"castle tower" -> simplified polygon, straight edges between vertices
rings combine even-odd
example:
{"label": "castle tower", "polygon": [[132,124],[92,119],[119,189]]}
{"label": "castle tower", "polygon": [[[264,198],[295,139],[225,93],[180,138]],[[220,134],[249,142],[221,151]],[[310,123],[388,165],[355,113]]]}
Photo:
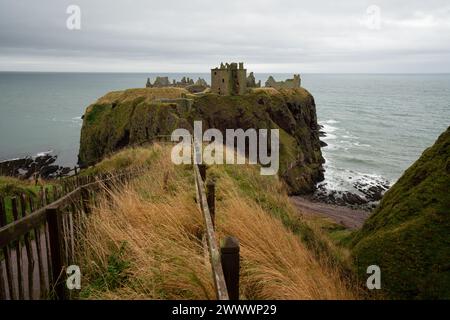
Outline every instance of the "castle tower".
{"label": "castle tower", "polygon": [[225,64],[221,63],[220,68],[211,69],[211,91],[220,95],[241,95],[245,93],[247,89],[247,77],[246,70],[242,61],[239,64],[235,63]]}

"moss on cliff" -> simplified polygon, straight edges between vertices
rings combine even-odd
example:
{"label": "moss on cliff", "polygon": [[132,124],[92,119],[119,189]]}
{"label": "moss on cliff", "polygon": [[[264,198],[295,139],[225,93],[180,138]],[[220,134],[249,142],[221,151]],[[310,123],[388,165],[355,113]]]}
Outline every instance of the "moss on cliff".
{"label": "moss on cliff", "polygon": [[153,136],[161,134],[168,134],[177,127],[180,119],[173,104],[162,103],[157,100],[162,98],[171,99],[180,98],[189,92],[180,88],[153,88],[149,89],[133,89],[112,92],[102,97],[86,109],[81,133],[79,159],[80,164],[90,165],[99,161],[105,156],[127,145],[150,140]]}
{"label": "moss on cliff", "polygon": [[438,139],[433,146],[424,151],[421,157],[409,168],[392,188],[386,193],[378,207],[353,239],[353,251],[358,267],[358,272],[365,276],[367,266],[374,264],[381,268],[382,284],[383,289],[391,298],[450,298],[450,197],[449,193],[450,179],[450,127]]}
{"label": "moss on cliff", "polygon": [[[192,130],[193,120],[203,120],[203,129],[216,128],[220,130],[241,128],[245,130],[249,128],[259,129],[276,128],[280,129],[280,173],[290,188],[291,193],[306,193],[312,191],[316,182],[322,178],[322,166],[323,160],[320,148],[314,99],[304,88],[288,90],[255,90],[240,96],[220,96],[215,94],[189,95],[184,89],[174,88],[148,88],[111,92],[87,108],[82,128],[79,158],[80,163],[88,165],[96,163],[106,155],[129,144],[137,144],[151,140],[156,135],[170,135],[175,128],[184,128]],[[189,103],[184,104],[176,101],[163,99],[173,99],[189,97]]]}

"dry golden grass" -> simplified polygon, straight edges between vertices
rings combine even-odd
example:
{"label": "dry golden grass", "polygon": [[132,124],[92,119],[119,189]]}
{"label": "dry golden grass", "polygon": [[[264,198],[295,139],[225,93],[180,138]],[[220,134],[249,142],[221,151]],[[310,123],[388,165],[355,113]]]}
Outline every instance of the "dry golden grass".
{"label": "dry golden grass", "polygon": [[149,165],[153,159],[158,157],[161,151],[161,147],[159,145],[155,145],[153,148],[131,147],[121,150],[116,153],[112,155],[107,157],[95,166],[84,171],[83,174],[93,174],[101,172],[106,173],[110,173],[121,169],[128,168],[138,168]]}
{"label": "dry golden grass", "polygon": [[[93,213],[86,221],[85,241],[80,258],[84,272],[87,277],[88,288],[84,292],[85,298],[118,299],[210,299],[215,297],[208,259],[205,257],[201,241],[202,229],[202,221],[191,192],[191,187],[182,168],[175,169],[163,156],[154,162],[147,173],[132,184],[125,185],[107,194],[94,209]],[[118,261],[111,261],[111,256],[118,256],[121,246],[124,246]],[[122,263],[128,265],[122,270],[113,270]],[[121,283],[117,283],[112,277],[119,279]],[[167,189],[172,187],[173,193]],[[101,277],[106,278],[102,282]]]}
{"label": "dry golden grass", "polygon": [[249,299],[351,299],[355,297],[341,280],[338,272],[319,263],[311,252],[300,242],[298,237],[286,229],[279,219],[273,217],[259,207],[251,204],[240,198],[235,198],[226,201],[220,222],[221,233],[235,236],[239,239],[243,266],[242,267],[243,295]]}
{"label": "dry golden grass", "polygon": [[131,102],[137,99],[142,99],[142,102],[151,102],[157,99],[173,99],[180,98],[184,95],[191,94],[187,90],[183,88],[171,87],[164,87],[160,88],[140,88],[130,89],[119,91],[112,91],[101,97],[94,103],[88,106],[86,109],[85,115],[90,112],[91,112],[94,106],[109,105],[115,103],[121,104],[119,103]]}
{"label": "dry golden grass", "polygon": [[[108,197],[103,197],[91,216],[86,221],[85,241],[81,251],[80,264],[86,278],[84,282],[83,297],[89,299],[215,299],[210,265],[202,243],[204,228],[202,218],[195,201],[194,181],[191,166],[173,166],[170,160],[170,148],[157,146],[150,149],[156,154],[148,168],[148,172],[131,183],[110,193]],[[326,261],[320,261],[282,221],[281,215],[274,214],[277,210],[290,212],[290,206],[282,184],[276,177],[269,178],[260,176],[258,168],[249,166],[219,166],[208,169],[208,175],[217,179],[217,194],[216,223],[219,236],[232,235],[239,239],[241,246],[241,299],[350,299],[355,297],[337,271]]]}
{"label": "dry golden grass", "polygon": [[256,92],[265,92],[272,95],[276,95],[280,93],[277,89],[268,87],[263,87],[259,88],[251,88],[251,91]]}
{"label": "dry golden grass", "polygon": [[137,98],[145,97],[145,101],[151,101],[155,99],[166,98],[170,99],[179,98],[184,94],[189,94],[189,91],[183,88],[171,87],[165,87],[161,88],[143,88],[129,89],[121,91],[115,91],[111,92],[100,98],[97,101],[98,104],[105,104],[115,102],[121,103],[133,100]]}

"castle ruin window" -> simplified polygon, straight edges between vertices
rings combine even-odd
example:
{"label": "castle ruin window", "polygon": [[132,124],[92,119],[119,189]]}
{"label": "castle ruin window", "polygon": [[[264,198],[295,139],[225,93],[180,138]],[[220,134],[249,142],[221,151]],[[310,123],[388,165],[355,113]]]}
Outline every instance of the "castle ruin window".
{"label": "castle ruin window", "polygon": [[224,77],[222,80],[222,83],[224,83]]}

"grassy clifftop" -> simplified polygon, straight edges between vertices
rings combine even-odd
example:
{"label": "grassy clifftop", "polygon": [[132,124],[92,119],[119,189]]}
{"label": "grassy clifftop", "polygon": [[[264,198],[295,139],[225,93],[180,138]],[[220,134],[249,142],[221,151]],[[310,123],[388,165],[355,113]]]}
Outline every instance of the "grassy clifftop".
{"label": "grassy clifftop", "polygon": [[323,159],[321,155],[314,99],[309,92],[302,88],[289,90],[255,90],[240,96],[221,96],[213,94],[191,95],[184,89],[176,88],[146,88],[112,92],[101,98],[86,109],[81,135],[79,158],[80,163],[89,165],[98,162],[106,155],[128,145],[146,142],[159,135],[170,135],[175,128],[183,128],[192,130],[193,120],[203,120],[203,129],[216,128],[223,132],[227,129],[248,128],[263,129],[276,128],[280,129],[280,174],[288,184],[292,193],[304,193],[312,191],[316,182],[322,178],[322,167]]}
{"label": "grassy clifftop", "polygon": [[[85,225],[84,234],[80,240],[79,262],[83,272],[83,287],[80,297],[87,299],[215,299],[215,291],[208,257],[205,253],[202,241],[205,230],[203,219],[196,202],[193,169],[191,165],[174,165],[170,160],[171,146],[157,143],[149,147],[127,148],[107,158],[89,170],[96,172],[114,171],[114,169],[137,167],[143,169],[142,173],[130,182],[112,189],[106,196],[100,196]],[[227,235],[236,236],[240,242],[241,271],[240,282],[240,299],[348,299],[357,298],[352,285],[340,275],[339,271],[327,257],[316,254],[305,241],[307,227],[290,203],[283,183],[275,176],[260,176],[258,166],[244,165],[214,165],[207,168],[207,178],[216,181],[216,230],[219,241]]]}
{"label": "grassy clifftop", "polygon": [[379,206],[356,235],[353,241],[353,252],[360,269],[358,273],[365,275],[366,267],[373,264],[380,266],[382,278],[382,286],[392,298],[450,298],[450,196],[449,192],[450,180],[450,127],[438,139],[433,146],[425,150],[421,157],[409,168],[392,188],[384,196]]}

